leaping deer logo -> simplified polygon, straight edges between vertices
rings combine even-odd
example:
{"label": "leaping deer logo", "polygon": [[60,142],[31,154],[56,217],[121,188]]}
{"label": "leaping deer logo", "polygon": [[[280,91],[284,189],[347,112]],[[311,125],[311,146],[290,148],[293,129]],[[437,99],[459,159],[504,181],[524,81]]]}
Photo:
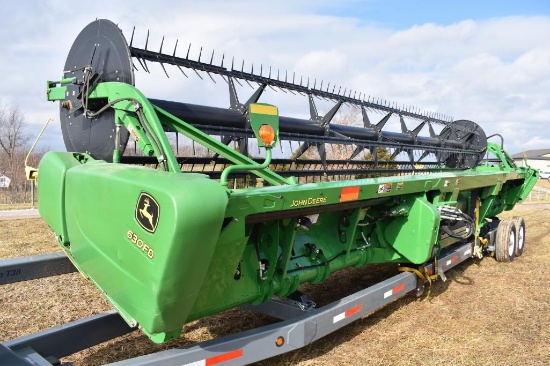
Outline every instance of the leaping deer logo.
{"label": "leaping deer logo", "polygon": [[136,206],[136,210],[135,215],[136,219],[141,226],[146,230],[152,233],[155,231],[158,223],[160,208],[158,204],[152,196],[146,193],[141,193]]}
{"label": "leaping deer logo", "polygon": [[144,201],[144,207],[141,209],[139,209],[140,216],[143,218],[144,217],[148,219],[151,229],[154,225],[153,224],[153,213],[150,213],[148,210],[150,203],[148,198],[145,198]]}

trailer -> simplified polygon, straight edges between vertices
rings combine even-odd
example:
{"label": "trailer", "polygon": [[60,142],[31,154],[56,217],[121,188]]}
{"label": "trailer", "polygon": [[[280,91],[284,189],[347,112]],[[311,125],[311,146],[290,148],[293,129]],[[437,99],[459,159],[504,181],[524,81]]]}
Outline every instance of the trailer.
{"label": "trailer", "polygon": [[[420,293],[435,280],[446,280],[445,271],[473,257],[492,256],[505,263],[523,254],[525,231],[524,219],[499,220],[498,215],[526,198],[538,179],[537,170],[517,166],[500,143],[493,143],[478,124],[381,101],[328,84],[262,70],[255,72],[232,66],[208,62],[177,56],[177,42],[172,53],[150,50],[133,46],[134,32],[129,45],[119,27],[104,18],[88,24],[74,40],[60,80],[47,82],[47,100],[59,102],[61,127],[67,152],[47,152],[37,169],[27,168],[28,177],[38,181],[39,212],[55,235],[62,253],[0,261],[0,272],[15,275],[0,277],[0,284],[78,271],[92,282],[115,310],[1,344],[0,363],[19,365],[59,363],[60,358],[128,332],[141,331],[155,344],[179,338],[186,323],[241,306],[279,318],[280,322],[184,348],[174,349],[117,363],[152,365],[246,364],[303,347],[413,291]],[[228,85],[230,109],[146,97],[134,84],[134,72],[140,67],[147,73],[151,63],[159,63],[168,77],[168,68],[219,78]],[[299,288],[301,284],[318,284],[339,270],[381,263],[394,264],[401,273],[321,308]],[[284,116],[284,108],[260,100],[267,89],[280,90],[305,99],[309,107],[310,119]],[[337,123],[337,111],[346,104],[360,115],[361,126]],[[248,84],[255,90],[245,103],[239,102],[239,86]],[[319,100],[334,103],[323,116],[316,107]],[[375,123],[370,122],[376,113],[383,117]],[[401,132],[388,128],[393,122]]]}

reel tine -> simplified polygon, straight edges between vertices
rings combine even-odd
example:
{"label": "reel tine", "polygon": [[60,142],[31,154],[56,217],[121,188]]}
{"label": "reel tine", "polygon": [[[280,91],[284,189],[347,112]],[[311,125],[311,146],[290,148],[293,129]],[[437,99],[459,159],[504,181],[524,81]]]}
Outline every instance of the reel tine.
{"label": "reel tine", "polygon": [[244,85],[240,82],[238,77],[233,77],[233,81],[234,79],[242,88],[243,86]]}
{"label": "reel tine", "polygon": [[253,90],[254,88],[247,79],[243,79]]}
{"label": "reel tine", "polygon": [[136,58],[141,66],[146,73],[147,71],[140,58],[138,57],[136,57]]}
{"label": "reel tine", "polygon": [[431,152],[429,150],[425,150],[421,155],[419,159],[418,158],[418,162],[423,161],[421,160],[428,156]]}
{"label": "reel tine", "polygon": [[162,62],[160,63],[164,72],[168,79],[169,77],[169,76],[163,63]]}
{"label": "reel tine", "polygon": [[274,92],[278,92],[277,91],[272,85],[268,84],[266,85],[273,90]]}
{"label": "reel tine", "polygon": [[181,67],[182,66],[176,65],[186,78],[188,78],[188,76]]}
{"label": "reel tine", "polygon": [[211,73],[207,72],[206,71],[207,74],[214,83],[217,84],[217,83],[212,76]]}
{"label": "reel tine", "polygon": [[144,58],[142,61],[143,61],[143,65],[146,72],[149,73],[150,73],[150,71],[146,62]]}
{"label": "reel tine", "polygon": [[132,46],[133,41],[134,37],[135,27],[134,25],[132,32],[130,43],[129,47],[131,48]]}
{"label": "reel tine", "polygon": [[179,40],[180,39],[177,39],[175,45],[173,53],[172,57],[173,56],[175,58],[177,48]]}
{"label": "reel tine", "polygon": [[203,78],[198,72],[195,68],[192,68],[193,71],[198,75],[201,80],[205,80]]}

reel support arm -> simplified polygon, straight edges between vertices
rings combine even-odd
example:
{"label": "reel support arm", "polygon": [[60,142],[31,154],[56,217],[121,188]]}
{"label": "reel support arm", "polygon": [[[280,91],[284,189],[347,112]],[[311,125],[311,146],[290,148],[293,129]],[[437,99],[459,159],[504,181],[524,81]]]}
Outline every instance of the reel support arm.
{"label": "reel support arm", "polygon": [[[252,166],[256,167],[259,165],[255,161],[215,139],[193,126],[181,120],[158,106],[154,106],[154,108],[162,123],[162,124],[191,139],[217,154],[226,158],[234,164]],[[254,174],[268,182],[272,185],[278,185],[295,184],[295,179],[291,177],[287,179],[265,167],[265,168],[251,170]]]}

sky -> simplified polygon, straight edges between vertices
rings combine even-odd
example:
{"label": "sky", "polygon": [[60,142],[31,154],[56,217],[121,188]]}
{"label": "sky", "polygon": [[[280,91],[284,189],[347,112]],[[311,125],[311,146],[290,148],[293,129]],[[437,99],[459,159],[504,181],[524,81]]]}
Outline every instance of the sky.
{"label": "sky", "polygon": [[[417,0],[358,0],[208,1],[176,1],[158,0],[130,5],[115,0],[82,2],[20,0],[1,5],[5,16],[0,24],[0,76],[0,108],[18,107],[24,114],[34,137],[49,117],[54,117],[56,123],[49,127],[38,145],[45,149],[64,150],[59,124],[58,103],[46,102],[46,81],[60,79],[69,49],[80,30],[97,18],[106,18],[119,25],[128,41],[135,26],[134,46],[143,47],[149,29],[149,49],[158,49],[164,35],[164,50],[172,49],[178,38],[178,55],[183,56],[191,42],[190,57],[196,59],[202,46],[202,61],[209,59],[214,49],[214,63],[219,64],[224,53],[225,65],[232,57],[238,66],[244,61],[245,69],[272,69],[335,84],[364,94],[448,116],[475,121],[490,135],[498,133],[504,137],[505,148],[514,154],[523,150],[550,148],[550,0],[453,1]],[[229,107],[228,87],[219,76],[214,84],[206,75],[203,80],[190,71],[188,79],[175,68],[167,67],[168,79],[159,65],[152,65],[150,75],[139,69],[135,74],[137,86],[147,97],[220,107]],[[306,98],[269,92],[260,101],[279,105],[280,115],[308,118],[309,111]],[[245,101],[254,91],[247,87],[239,89],[240,98]],[[319,101],[318,109],[325,112],[332,105]]]}

